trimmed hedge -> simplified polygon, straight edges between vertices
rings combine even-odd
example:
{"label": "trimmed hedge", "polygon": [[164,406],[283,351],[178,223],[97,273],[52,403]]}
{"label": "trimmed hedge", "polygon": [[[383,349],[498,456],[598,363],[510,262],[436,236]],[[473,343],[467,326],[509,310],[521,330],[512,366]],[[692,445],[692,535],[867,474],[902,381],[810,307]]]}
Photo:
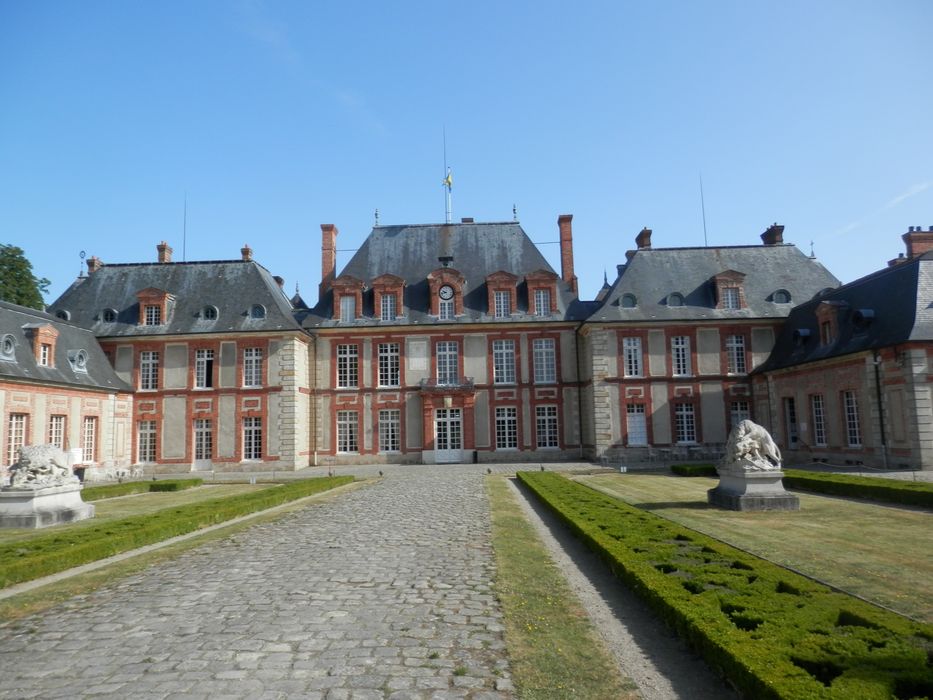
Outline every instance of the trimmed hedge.
{"label": "trimmed hedge", "polygon": [[714,464],[675,464],[670,466],[671,471],[675,474],[682,476],[693,477],[717,477],[718,473]]}
{"label": "trimmed hedge", "polygon": [[99,486],[85,487],[81,493],[83,500],[87,502],[133,494],[160,491],[177,491],[199,486],[203,484],[203,479],[198,479],[153,481],[140,481],[111,484]]}
{"label": "trimmed hedge", "polygon": [[866,477],[855,475],[812,472],[801,470],[789,469],[784,472],[783,482],[785,487],[834,495],[898,504],[933,508],[933,483],[921,482],[911,482],[873,477]]}
{"label": "trimmed hedge", "polygon": [[306,479],[253,492],[166,509],[152,514],[141,515],[49,534],[24,541],[13,542],[0,546],[0,588],[41,577],[200,529],[244,515],[263,510],[352,482],[353,476]]}
{"label": "trimmed hedge", "polygon": [[858,698],[873,699],[933,697],[933,626],[917,623],[812,581],[776,565],[550,472],[519,472],[518,477],[585,542],[606,559],[616,576],[630,587],[746,697],[795,700]]}

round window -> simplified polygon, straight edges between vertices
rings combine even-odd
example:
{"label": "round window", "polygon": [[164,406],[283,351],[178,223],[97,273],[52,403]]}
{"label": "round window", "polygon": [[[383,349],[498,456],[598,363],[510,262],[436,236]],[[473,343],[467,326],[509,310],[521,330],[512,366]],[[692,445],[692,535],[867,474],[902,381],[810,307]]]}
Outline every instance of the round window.
{"label": "round window", "polygon": [[206,320],[216,320],[218,317],[218,312],[217,308],[211,305],[208,305],[203,308],[202,317]]}
{"label": "round window", "polygon": [[108,323],[114,322],[117,318],[117,314],[115,310],[110,308],[106,308],[103,312],[102,316],[104,321]]}

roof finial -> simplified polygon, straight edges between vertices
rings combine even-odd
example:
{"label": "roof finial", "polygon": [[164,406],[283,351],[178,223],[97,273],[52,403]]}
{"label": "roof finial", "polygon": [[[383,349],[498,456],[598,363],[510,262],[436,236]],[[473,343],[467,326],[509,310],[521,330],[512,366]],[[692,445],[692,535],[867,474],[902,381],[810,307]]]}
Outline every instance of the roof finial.
{"label": "roof finial", "polygon": [[604,285],[608,285],[608,280],[606,268],[604,268]]}
{"label": "roof finial", "polygon": [[299,293],[299,284],[296,280],[295,287],[295,294],[298,295]]}
{"label": "roof finial", "polygon": [[512,214],[513,212],[513,221],[518,221],[516,205],[513,202]]}
{"label": "roof finial", "polygon": [[811,259],[815,259],[814,246],[814,241],[811,240],[810,245],[810,257]]}
{"label": "roof finial", "polygon": [[379,211],[377,207],[374,214],[375,220],[375,226],[378,227],[379,225]]}

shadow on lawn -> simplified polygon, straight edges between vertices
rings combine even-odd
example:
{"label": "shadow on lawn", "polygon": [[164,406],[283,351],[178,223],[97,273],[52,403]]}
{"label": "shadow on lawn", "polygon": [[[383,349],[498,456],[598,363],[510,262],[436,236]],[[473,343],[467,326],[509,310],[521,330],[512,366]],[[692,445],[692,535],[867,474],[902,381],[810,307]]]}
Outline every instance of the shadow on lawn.
{"label": "shadow on lawn", "polygon": [[641,509],[649,511],[678,508],[678,509],[701,510],[715,509],[716,507],[707,502],[699,501],[671,501],[665,502],[640,503],[635,506]]}

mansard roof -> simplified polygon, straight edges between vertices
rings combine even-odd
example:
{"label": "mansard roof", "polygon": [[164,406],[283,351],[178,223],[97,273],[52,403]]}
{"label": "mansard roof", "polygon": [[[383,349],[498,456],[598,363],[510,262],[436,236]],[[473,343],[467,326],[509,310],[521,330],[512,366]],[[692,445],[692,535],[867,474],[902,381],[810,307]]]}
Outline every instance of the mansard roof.
{"label": "mansard roof", "polygon": [[[725,320],[785,317],[794,305],[823,289],[837,287],[840,283],[821,263],[805,255],[792,244],[717,247],[645,248],[634,251],[626,265],[619,267],[619,275],[596,309],[587,320],[591,322]],[[742,284],[746,307],[739,309],[717,309],[715,277],[721,273],[744,273]],[[775,303],[774,294],[779,291],[790,293],[790,303]],[[667,303],[673,294],[682,295],[683,305],[675,306]]]}
{"label": "mansard roof", "polygon": [[[363,317],[352,325],[403,325],[415,322],[435,322],[435,318],[429,315],[430,305],[428,275],[447,264],[464,276],[464,314],[453,322],[472,322],[489,320],[488,299],[485,286],[487,275],[506,270],[519,278],[519,313],[510,317],[510,321],[542,321],[541,317],[527,316],[527,295],[523,293],[525,275],[545,271],[556,276],[558,319],[568,320],[584,317],[582,306],[517,222],[376,226],[340,273],[364,280],[367,288],[380,276],[390,273],[404,279],[404,317],[396,321],[383,322],[373,319],[372,294],[364,293]],[[333,292],[329,288],[310,312],[301,316],[305,327],[338,325],[333,316]]]}
{"label": "mansard roof", "polygon": [[[132,390],[116,375],[93,334],[88,330],[44,312],[6,302],[0,301],[0,342],[12,335],[14,346],[12,357],[6,355],[0,348],[0,379],[57,384],[80,388],[99,389],[110,391],[128,392]],[[28,330],[42,327],[48,325],[52,326],[58,334],[54,344],[53,366],[40,366],[37,361]],[[84,362],[79,362],[79,354],[84,350]],[[79,370],[82,365],[85,371]]]}
{"label": "mansard roof", "polygon": [[[67,311],[72,321],[90,329],[99,337],[111,337],[240,332],[265,332],[298,329],[290,302],[270,273],[262,266],[251,260],[166,263],[106,264],[88,276],[79,278],[50,307],[50,312]],[[150,288],[162,289],[173,297],[173,304],[162,324],[155,326],[139,325],[139,292]],[[204,309],[209,306],[217,309],[216,318],[205,317]],[[263,314],[251,312],[256,305],[263,307]],[[116,318],[112,321],[106,320],[112,315]]]}
{"label": "mansard roof", "polygon": [[[762,372],[844,355],[891,346],[912,341],[933,341],[933,251],[903,263],[883,269],[833,290],[821,294],[794,308],[781,331],[770,356],[755,372]],[[823,304],[830,305],[835,311],[835,337],[831,343],[822,345],[817,310]]]}

